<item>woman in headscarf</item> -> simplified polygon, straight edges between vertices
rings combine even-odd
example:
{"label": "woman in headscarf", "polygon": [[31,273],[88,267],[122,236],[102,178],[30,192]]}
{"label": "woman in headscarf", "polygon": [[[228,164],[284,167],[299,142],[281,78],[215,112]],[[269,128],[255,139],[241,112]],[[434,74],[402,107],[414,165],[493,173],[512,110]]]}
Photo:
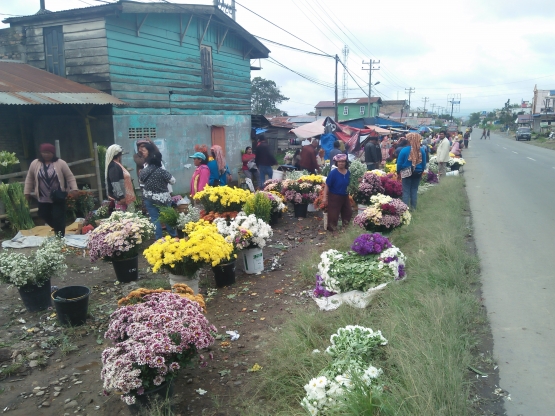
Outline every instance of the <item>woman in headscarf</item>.
{"label": "woman in headscarf", "polygon": [[461,155],[460,145],[460,141],[456,140],[453,144],[450,150],[450,153],[453,153],[455,156],[460,157]]}
{"label": "woman in headscarf", "polygon": [[390,140],[388,136],[384,136],[384,137],[380,145],[382,156],[382,165],[384,165],[389,157],[389,150],[391,146],[391,144]]}
{"label": "woman in headscarf", "polygon": [[211,152],[213,160],[207,163],[210,170],[209,186],[222,186],[227,185],[228,181],[232,178],[224,156],[222,148],[218,145],[213,145],[211,148]]}
{"label": "woman in headscarf", "polygon": [[133,203],[136,199],[130,174],[121,163],[123,150],[120,145],[114,144],[107,148],[106,154],[105,175],[108,198],[115,202],[115,209],[123,211],[134,211],[134,207]]}
{"label": "woman in headscarf", "polygon": [[328,217],[328,225],[327,230],[334,231],[337,229],[339,217],[341,214],[342,223],[344,227],[350,223],[352,216],[352,210],[347,189],[349,185],[350,177],[349,164],[348,159],[346,154],[338,154],[332,159],[336,164],[337,168],[331,170],[327,177],[324,189],[323,203],[327,203]]}
{"label": "woman in headscarf", "polygon": [[[397,159],[397,172],[402,178],[402,201],[412,209],[416,209],[417,205],[417,193],[423,171],[426,165],[426,154],[424,150],[421,146],[421,141],[422,137],[417,133],[409,133],[407,136],[408,146],[402,148]],[[402,171],[407,172],[407,177],[402,177],[406,175]]]}
{"label": "woman in headscarf", "polygon": [[38,216],[44,220],[46,224],[53,228],[55,235],[65,236],[65,226],[66,199],[68,192],[72,196],[77,196],[78,187],[74,176],[68,166],[66,162],[56,157],[55,145],[48,143],[42,143],[39,148],[40,156],[31,163],[25,180],[24,191],[24,195],[29,203],[31,200],[31,192],[34,191],[34,195],[38,202]]}

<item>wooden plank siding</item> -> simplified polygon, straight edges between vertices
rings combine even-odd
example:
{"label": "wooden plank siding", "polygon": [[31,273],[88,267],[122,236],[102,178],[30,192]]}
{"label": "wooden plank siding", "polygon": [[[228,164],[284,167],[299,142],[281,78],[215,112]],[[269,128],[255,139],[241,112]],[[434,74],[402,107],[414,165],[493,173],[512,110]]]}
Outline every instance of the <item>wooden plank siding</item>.
{"label": "wooden plank siding", "polygon": [[[194,16],[181,45],[180,24],[180,14],[149,14],[141,27],[139,36],[136,35],[136,21],[142,22],[144,15],[131,15],[123,14],[119,18],[107,17],[105,25],[108,49],[108,57],[112,94],[128,103],[127,107],[114,108],[114,114],[152,114],[215,115],[250,114],[250,60],[242,58],[244,51],[247,47],[239,37],[229,31],[218,53],[218,45],[225,31],[224,26],[219,26],[213,18],[204,36],[202,44],[212,47],[214,90],[202,89],[199,39],[203,36],[207,20]],[[183,30],[189,20],[189,15],[183,14]]]}

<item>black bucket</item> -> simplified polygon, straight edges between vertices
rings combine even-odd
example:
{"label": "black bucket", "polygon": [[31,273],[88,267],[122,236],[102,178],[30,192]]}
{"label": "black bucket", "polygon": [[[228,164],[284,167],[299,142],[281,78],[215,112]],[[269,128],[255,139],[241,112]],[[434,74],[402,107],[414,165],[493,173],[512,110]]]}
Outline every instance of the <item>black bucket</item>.
{"label": "black bucket", "polygon": [[229,263],[216,266],[212,268],[214,275],[217,288],[218,287],[222,287],[231,285],[235,283],[235,278],[236,262],[235,260]]}
{"label": "black bucket", "polygon": [[19,293],[22,300],[28,312],[35,312],[45,310],[49,307],[51,307],[50,292],[51,294],[51,284],[49,279],[40,287],[33,285],[26,285],[19,288]]}
{"label": "black bucket", "polygon": [[51,296],[54,302],[59,323],[65,326],[76,326],[83,325],[86,321],[87,316],[90,290],[87,286],[68,286],[53,292]]}
{"label": "black bucket", "polygon": [[306,218],[307,216],[308,203],[303,203],[301,204],[294,204],[294,214],[295,218],[297,218],[301,217]]}
{"label": "black bucket", "polygon": [[112,262],[116,277],[119,282],[126,283],[138,280],[138,270],[139,272],[138,263],[138,255],[134,257],[120,260],[116,260]]}

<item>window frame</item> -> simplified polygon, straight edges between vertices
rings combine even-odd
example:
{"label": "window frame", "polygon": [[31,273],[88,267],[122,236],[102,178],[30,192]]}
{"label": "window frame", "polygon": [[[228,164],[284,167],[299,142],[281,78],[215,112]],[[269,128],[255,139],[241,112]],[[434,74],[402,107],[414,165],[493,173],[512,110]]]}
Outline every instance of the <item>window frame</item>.
{"label": "window frame", "polygon": [[200,45],[200,54],[201,76],[201,84],[203,89],[210,90],[214,90],[214,79],[213,66],[212,51],[212,47],[207,45]]}
{"label": "window frame", "polygon": [[343,115],[349,115],[349,108],[348,106],[344,106],[343,109]]}
{"label": "window frame", "polygon": [[360,115],[365,115],[366,111],[366,106],[360,106]]}

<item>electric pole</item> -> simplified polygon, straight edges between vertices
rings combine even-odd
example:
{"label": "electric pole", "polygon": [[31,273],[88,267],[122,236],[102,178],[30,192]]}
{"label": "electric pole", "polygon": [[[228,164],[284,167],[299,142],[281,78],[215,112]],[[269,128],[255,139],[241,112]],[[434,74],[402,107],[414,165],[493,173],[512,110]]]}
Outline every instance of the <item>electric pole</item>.
{"label": "electric pole", "polygon": [[337,54],[335,56],[335,120],[333,121],[338,122],[338,66],[339,58]]}
{"label": "electric pole", "polygon": [[342,49],[343,57],[343,61],[345,65],[343,72],[342,96],[343,100],[344,99],[348,98],[348,82],[347,65],[349,53],[349,49],[348,45],[344,45],[344,48]]}
{"label": "electric pole", "polygon": [[411,94],[415,92],[415,88],[414,87],[410,87],[409,89],[405,88],[405,93],[407,94],[408,92],[409,97],[408,101],[409,107],[409,112],[411,108],[410,109],[411,98]]}
{"label": "electric pole", "polygon": [[372,75],[372,71],[378,70],[380,69],[379,65],[376,69],[374,65],[380,64],[380,60],[374,60],[370,59],[368,63],[364,61],[361,63],[364,65],[369,65],[369,67],[367,68],[361,68],[364,70],[368,70],[369,72],[369,79],[368,106],[368,117],[372,116],[371,115],[370,113],[371,99]]}
{"label": "electric pole", "polygon": [[434,113],[434,109],[436,106],[436,104],[434,103],[431,104],[432,110],[432,115]]}
{"label": "electric pole", "polygon": [[426,112],[426,105],[429,100],[429,97],[425,97],[421,100],[424,102],[424,106],[423,111]]}

